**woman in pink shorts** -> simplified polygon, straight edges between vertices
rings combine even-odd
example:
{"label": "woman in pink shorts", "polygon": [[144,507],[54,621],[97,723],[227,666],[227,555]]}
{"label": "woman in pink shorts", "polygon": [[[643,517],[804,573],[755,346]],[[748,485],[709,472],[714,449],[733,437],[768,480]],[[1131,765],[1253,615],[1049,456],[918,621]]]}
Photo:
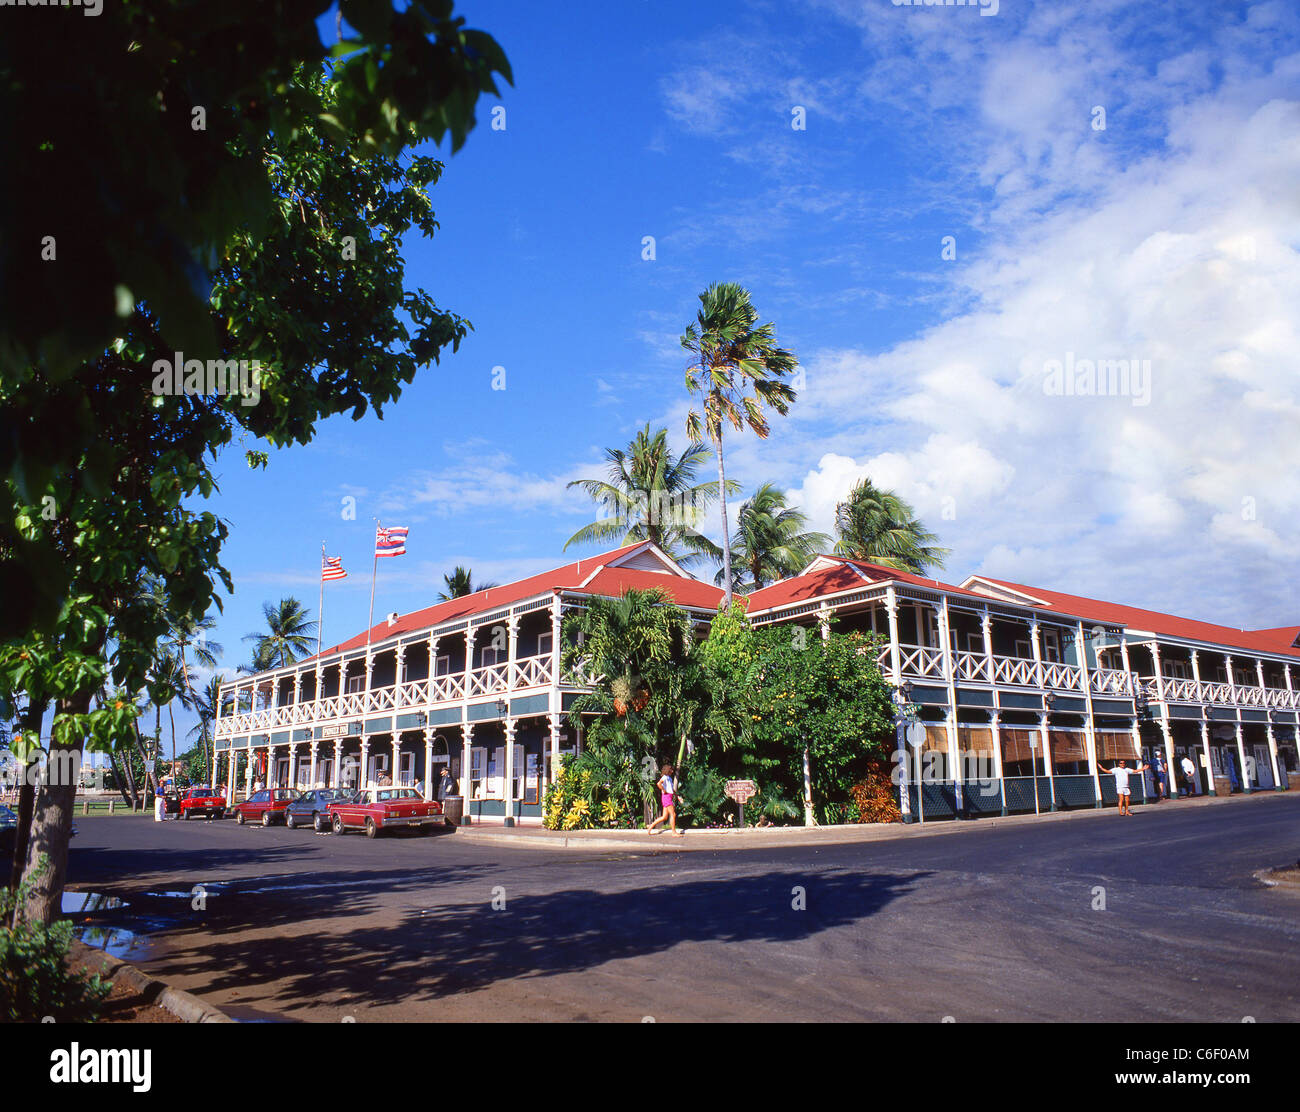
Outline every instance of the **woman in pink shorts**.
{"label": "woman in pink shorts", "polygon": [[661,801],[663,812],[658,819],[654,820],[648,827],[648,834],[653,835],[659,831],[655,830],[665,819],[669,820],[671,833],[675,836],[682,836],[682,832],[677,830],[675,820],[675,792],[674,767],[670,764],[663,764],[662,769],[662,774],[657,783],[661,793]]}

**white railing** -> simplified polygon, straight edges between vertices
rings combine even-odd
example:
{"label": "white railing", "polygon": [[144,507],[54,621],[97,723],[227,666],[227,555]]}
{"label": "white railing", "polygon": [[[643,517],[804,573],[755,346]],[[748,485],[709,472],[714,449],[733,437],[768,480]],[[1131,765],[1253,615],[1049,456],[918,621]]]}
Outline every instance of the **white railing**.
{"label": "white railing", "polygon": [[990,660],[982,654],[965,651],[958,651],[953,654],[954,664],[958,679],[983,683],[992,683],[992,670]]}
{"label": "white railing", "polygon": [[1099,669],[1090,672],[1091,686],[1093,694],[1127,697],[1134,697],[1136,688],[1134,674],[1120,670]]}
{"label": "white railing", "polygon": [[1041,662],[1040,667],[1041,682],[1038,686],[1059,690],[1083,691],[1082,670],[1074,665],[1050,662]]}
{"label": "white railing", "polygon": [[1012,686],[1040,687],[1038,663],[1031,659],[994,656],[994,683]]}
{"label": "white railing", "polygon": [[547,686],[551,683],[552,671],[550,655],[520,658],[516,661],[515,674],[513,678],[512,688],[525,688]]}
{"label": "white railing", "polygon": [[508,663],[502,663],[479,668],[469,673],[466,690],[469,697],[507,691],[509,688]]}
{"label": "white railing", "polygon": [[922,646],[899,644],[900,667],[903,674],[922,678],[931,677],[938,679],[944,678],[943,655],[941,649]]}

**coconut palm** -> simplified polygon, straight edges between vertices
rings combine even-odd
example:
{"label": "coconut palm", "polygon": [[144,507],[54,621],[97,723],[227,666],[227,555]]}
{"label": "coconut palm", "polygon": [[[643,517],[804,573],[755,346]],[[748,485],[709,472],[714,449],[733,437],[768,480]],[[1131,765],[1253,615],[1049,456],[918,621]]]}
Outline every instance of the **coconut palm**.
{"label": "coconut palm", "polygon": [[848,498],[837,505],[835,525],[839,538],[835,546],[836,554],[922,575],[928,567],[941,568],[950,550],[936,545],[937,535],[929,532],[915,516],[913,508],[893,492],[875,487],[868,478],[863,478],[853,489]]}
{"label": "coconut palm", "polygon": [[[788,507],[785,494],[772,484],[766,482],[742,505],[738,517],[738,525],[731,542],[734,588],[756,590],[777,580],[802,571],[818,552],[830,548],[831,540],[826,534],[805,531],[808,519],[801,511]],[[721,571],[716,580],[722,582]]]}
{"label": "coconut palm", "polygon": [[[696,530],[704,509],[719,498],[717,482],[697,483],[697,472],[710,451],[702,442],[694,441],[678,456],[669,447],[667,428],[652,431],[649,422],[636,435],[626,449],[606,449],[607,478],[574,480],[567,487],[580,487],[597,503],[612,511],[611,515],[586,525],[567,540],[565,546],[595,542],[630,544],[639,541],[651,541],[672,557],[688,564],[704,558],[721,559],[721,549]],[[733,481],[728,488],[734,494],[741,486]]]}
{"label": "coconut palm", "polygon": [[[193,698],[192,708],[198,717],[198,723],[187,733],[187,740],[197,739],[202,743],[206,762],[210,737],[210,728],[216,719],[221,687],[225,682],[225,676],[214,673]],[[215,754],[214,752],[209,766],[209,783],[215,778]]]}
{"label": "coconut palm", "polygon": [[[691,440],[703,440],[706,435],[717,453],[722,536],[728,536],[723,438],[724,422],[739,431],[747,427],[762,439],[771,431],[765,411],[769,407],[784,416],[795,396],[793,386],[782,380],[799,365],[793,353],[776,345],[774,324],[760,325],[748,291],[736,283],[714,283],[700,297],[701,306],[695,322],[687,326],[680,343],[693,356],[684,376],[687,391],[700,396],[701,411],[690,410],[685,429]],[[730,545],[723,549],[723,579],[726,607],[730,606],[733,592]]]}
{"label": "coconut palm", "polygon": [[267,628],[265,632],[254,632],[244,636],[243,641],[254,643],[253,664],[249,671],[259,671],[274,667],[284,667],[306,655],[313,647],[312,637],[317,623],[309,619],[309,611],[295,597],[281,598],[278,604],[264,603],[262,609]]}
{"label": "coconut palm", "polygon": [[499,585],[495,583],[488,583],[475,585],[472,580],[472,573],[470,569],[457,565],[451,575],[444,575],[445,590],[438,595],[439,601],[447,601],[490,589]]}

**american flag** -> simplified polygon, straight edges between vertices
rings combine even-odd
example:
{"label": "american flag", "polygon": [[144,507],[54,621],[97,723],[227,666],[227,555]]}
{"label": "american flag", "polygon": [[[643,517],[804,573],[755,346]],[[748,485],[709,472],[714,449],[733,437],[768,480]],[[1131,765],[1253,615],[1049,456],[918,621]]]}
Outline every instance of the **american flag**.
{"label": "american flag", "polygon": [[341,557],[329,557],[322,555],[322,563],[321,578],[322,582],[346,578],[347,574],[341,564]]}
{"label": "american flag", "polygon": [[405,543],[408,531],[407,527],[392,527],[388,528],[377,526],[375,553],[376,558],[401,556],[406,553]]}

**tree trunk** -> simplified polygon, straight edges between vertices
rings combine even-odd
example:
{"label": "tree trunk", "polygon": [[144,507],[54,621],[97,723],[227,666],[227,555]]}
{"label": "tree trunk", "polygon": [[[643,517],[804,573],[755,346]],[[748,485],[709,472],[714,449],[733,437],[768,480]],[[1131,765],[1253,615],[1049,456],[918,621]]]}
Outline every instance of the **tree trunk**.
{"label": "tree trunk", "polygon": [[817,825],[813,809],[810,769],[810,757],[808,748],[805,746],[802,753],[804,809],[804,822],[806,827],[812,827]]}
{"label": "tree trunk", "polygon": [[729,530],[725,484],[725,473],[721,430],[715,437],[715,446],[718,463],[719,489],[722,523],[722,541],[724,576],[724,610],[729,613],[732,601],[732,573]]}
{"label": "tree trunk", "polygon": [[[20,776],[17,818],[14,846],[6,885],[11,889],[16,889],[21,880],[26,860],[26,853],[34,812],[35,788],[31,781],[31,764],[25,761],[20,767]],[[38,745],[44,712],[44,707],[33,709],[29,707],[27,724],[22,727],[23,734],[30,733],[36,738]]]}
{"label": "tree trunk", "polygon": [[[62,782],[51,783],[51,775],[73,767],[73,762],[64,757],[81,753],[84,739],[79,736],[64,742],[51,741],[47,774],[37,793],[35,814],[27,854],[24,880],[31,886],[20,913],[24,921],[52,924],[60,914],[77,784],[77,777],[56,775],[52,777]],[[90,692],[72,701],[61,702],[56,713],[87,713],[90,703]],[[42,859],[48,860],[48,866],[37,876]]]}
{"label": "tree trunk", "polygon": [[133,723],[136,747],[142,761],[142,766],[145,771],[145,786],[150,791],[151,798],[157,787],[157,776],[148,770],[149,755],[146,751],[142,736],[139,730],[139,723],[137,718]]}

